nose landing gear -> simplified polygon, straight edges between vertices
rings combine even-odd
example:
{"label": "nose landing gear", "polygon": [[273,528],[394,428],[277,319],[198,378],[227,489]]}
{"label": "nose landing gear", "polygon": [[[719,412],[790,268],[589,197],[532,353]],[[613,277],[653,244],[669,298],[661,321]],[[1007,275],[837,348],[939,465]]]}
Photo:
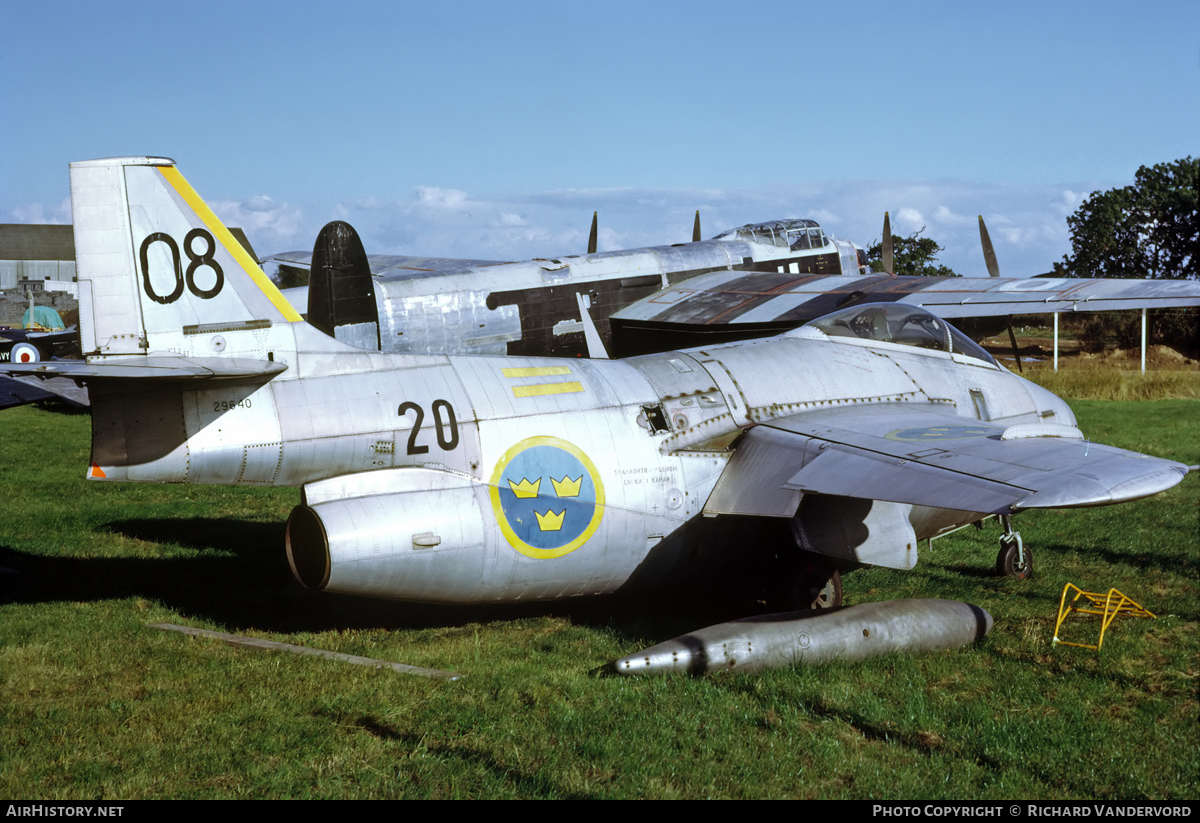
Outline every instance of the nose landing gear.
{"label": "nose landing gear", "polygon": [[996,561],[996,571],[998,575],[1014,578],[1020,580],[1026,580],[1031,578],[1033,569],[1031,552],[1025,548],[1020,533],[1012,529],[1011,515],[1003,515],[999,517],[1005,531],[1000,540],[1000,549]]}

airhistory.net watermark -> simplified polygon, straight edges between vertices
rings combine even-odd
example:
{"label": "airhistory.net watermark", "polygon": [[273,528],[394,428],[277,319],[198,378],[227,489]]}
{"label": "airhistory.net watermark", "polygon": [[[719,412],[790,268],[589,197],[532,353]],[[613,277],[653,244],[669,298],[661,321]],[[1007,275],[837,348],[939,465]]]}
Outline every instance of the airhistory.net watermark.
{"label": "airhistory.net watermark", "polygon": [[36,803],[27,803],[15,804],[9,803],[6,808],[5,817],[122,817],[124,806],[74,805],[56,805]]}

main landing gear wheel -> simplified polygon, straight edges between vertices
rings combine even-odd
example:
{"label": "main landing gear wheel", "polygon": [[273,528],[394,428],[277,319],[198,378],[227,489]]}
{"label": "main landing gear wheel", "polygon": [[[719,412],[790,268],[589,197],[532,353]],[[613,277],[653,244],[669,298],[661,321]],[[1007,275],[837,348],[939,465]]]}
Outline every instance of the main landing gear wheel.
{"label": "main landing gear wheel", "polygon": [[831,565],[819,560],[803,560],[783,595],[783,605],[790,610],[821,610],[835,608],[842,605],[842,584],[839,570]]}
{"label": "main landing gear wheel", "polygon": [[1022,539],[1019,533],[1012,529],[1010,516],[1002,516],[1001,520],[1006,532],[1000,539],[1000,550],[997,556],[996,569],[998,575],[1023,580],[1031,579],[1032,574],[1032,556],[1030,551],[1024,547]]}

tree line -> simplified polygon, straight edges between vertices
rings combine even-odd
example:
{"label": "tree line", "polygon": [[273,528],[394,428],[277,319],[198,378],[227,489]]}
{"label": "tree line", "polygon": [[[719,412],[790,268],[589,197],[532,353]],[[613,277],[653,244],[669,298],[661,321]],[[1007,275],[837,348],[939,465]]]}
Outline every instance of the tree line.
{"label": "tree line", "polygon": [[[1091,193],[1067,220],[1071,236],[1071,252],[1053,265],[1054,276],[1072,278],[1200,279],[1200,160],[1190,156],[1176,161],[1138,168],[1132,185]],[[922,236],[925,228],[907,237],[892,235],[896,275],[960,276],[936,260],[943,248],[931,238]],[[1153,340],[1194,350],[1200,345],[1197,310],[1167,309],[1151,311],[1150,333]],[[1089,321],[1085,336],[1099,340],[1114,336],[1120,346],[1135,345],[1140,335],[1140,318],[1133,312],[1104,312]],[[882,241],[868,247],[868,259],[874,271],[882,271]]]}
{"label": "tree line", "polygon": [[[1133,185],[1090,194],[1067,220],[1071,235],[1072,252],[1053,266],[1058,277],[1154,279],[1200,279],[1200,160],[1189,157],[1174,162],[1139,167]],[[912,276],[962,276],[936,261],[944,248],[931,238],[923,236],[924,228],[906,237],[892,234],[896,274]],[[882,271],[882,240],[869,246],[866,254],[874,271]]]}

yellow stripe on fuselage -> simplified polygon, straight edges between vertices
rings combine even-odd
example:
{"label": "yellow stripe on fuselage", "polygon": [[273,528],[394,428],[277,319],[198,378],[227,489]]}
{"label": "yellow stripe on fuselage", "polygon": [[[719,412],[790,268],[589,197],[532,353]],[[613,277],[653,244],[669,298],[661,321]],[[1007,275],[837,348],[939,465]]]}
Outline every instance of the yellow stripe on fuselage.
{"label": "yellow stripe on fuselage", "polygon": [[584,392],[584,387],[578,382],[563,382],[559,383],[538,384],[523,386],[516,386],[512,389],[514,394],[517,398],[570,393]]}
{"label": "yellow stripe on fuselage", "polygon": [[256,262],[216,216],[174,166],[157,166],[159,171],[165,179],[194,211],[213,235],[219,240],[226,250],[250,277],[264,294],[288,322],[298,322],[303,319],[260,268]]}
{"label": "yellow stripe on fuselage", "polygon": [[506,377],[512,378],[525,377],[534,377],[560,375],[571,374],[571,368],[564,366],[551,366],[547,367],[525,367],[503,368],[501,373]]}

